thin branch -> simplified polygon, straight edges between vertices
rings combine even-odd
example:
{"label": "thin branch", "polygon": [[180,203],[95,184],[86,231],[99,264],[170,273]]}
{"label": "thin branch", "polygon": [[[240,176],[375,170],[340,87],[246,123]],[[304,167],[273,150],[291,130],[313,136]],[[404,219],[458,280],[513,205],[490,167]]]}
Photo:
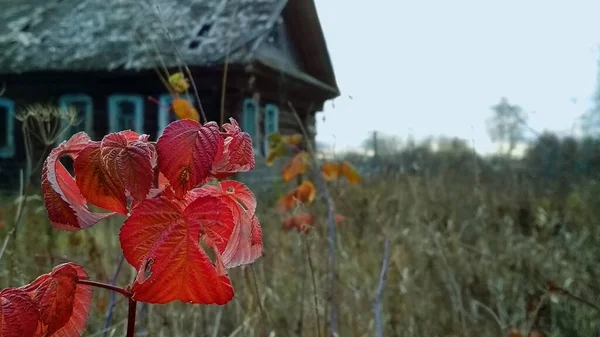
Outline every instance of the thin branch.
{"label": "thin branch", "polygon": [[315,274],[313,265],[312,260],[310,246],[306,235],[301,235],[304,237],[306,256],[307,254],[307,259],[310,270],[312,280],[313,288],[313,292],[315,311],[316,320],[318,336],[321,337],[321,328],[319,315],[318,310],[318,303],[317,288]]}
{"label": "thin branch", "polygon": [[104,283],[90,280],[83,279],[79,279],[76,283],[88,285],[95,287],[105,289],[119,293],[128,298],[131,298],[133,295],[130,291],[120,287],[109,284]]}
{"label": "thin branch", "polygon": [[541,297],[538,302],[536,307],[530,320],[526,327],[525,332],[525,336],[530,336],[533,329],[538,318],[539,313],[544,304],[545,301],[549,294],[548,292],[545,292]]}
{"label": "thin branch", "polygon": [[253,282],[259,307],[260,315],[263,324],[262,325],[265,334],[266,336],[266,323],[268,320],[268,318],[266,314],[263,306],[261,297],[259,292],[258,283],[255,270],[254,265],[250,265],[250,266]]}
{"label": "thin branch", "polygon": [[211,336],[214,337],[218,337],[218,333],[220,328],[220,324],[223,313],[224,306],[219,306],[217,314],[215,318],[214,328]]}
{"label": "thin branch", "polygon": [[572,293],[562,287],[558,286],[555,282],[551,281],[547,281],[546,283],[546,287],[547,291],[560,294],[586,305],[600,312],[600,307],[592,302],[579,296]]}
{"label": "thin branch", "polygon": [[[230,36],[227,41],[226,53],[225,56],[223,74],[222,81],[221,98],[220,105],[221,103],[220,116],[220,125],[224,124],[225,116],[225,103],[226,89],[227,77],[229,65],[230,50],[231,46],[232,37]],[[238,5],[235,12],[234,11],[233,17],[237,16],[237,12],[240,6]],[[228,32],[229,34],[229,29]]]}
{"label": "thin branch", "polygon": [[385,238],[383,257],[381,271],[377,290],[374,303],[375,321],[376,329],[377,333],[377,337],[383,337],[383,331],[382,314],[381,310],[383,295],[383,291],[385,287],[385,283],[388,266],[389,258],[389,238]]}
{"label": "thin branch", "polygon": [[[175,43],[160,14],[160,9],[158,5],[154,7],[156,7],[158,14],[158,18],[168,38],[172,45],[173,50],[175,51],[176,55],[181,63],[183,63],[183,67],[185,69],[186,73],[189,78],[193,88],[195,96],[198,102],[199,110],[202,119],[202,123],[207,123],[208,121],[204,111],[196,85],[191,72],[189,68],[185,63],[182,56],[179,51]],[[182,65],[178,62],[180,68]]]}
{"label": "thin branch", "polygon": [[314,175],[319,189],[328,209],[327,220],[328,228],[329,254],[328,258],[329,270],[329,295],[328,300],[331,307],[329,314],[329,325],[330,335],[335,337],[338,336],[337,329],[337,311],[335,305],[335,293],[336,271],[335,272],[336,261],[335,257],[336,251],[336,230],[335,217],[335,203],[331,197],[326,183],[319,170],[320,166],[314,149],[311,142],[307,131],[298,113],[290,101],[287,102],[296,119],[303,135],[306,140],[307,147],[314,164]]}
{"label": "thin branch", "polygon": [[20,173],[20,185],[19,200],[20,200],[16,216],[14,221],[14,225],[12,229],[7,233],[2,244],[0,248],[0,261],[4,253],[8,244],[10,238],[16,235],[17,230],[20,225],[24,212],[24,206],[28,198],[25,195],[25,186],[23,174],[23,170],[21,168]]}
{"label": "thin branch", "polygon": [[[116,293],[111,291],[109,301],[109,306],[105,315],[105,322],[104,326],[105,332],[103,336],[106,337],[108,336],[108,329],[110,325],[112,318],[112,314],[113,314],[116,301]],[[115,285],[116,281],[124,263],[124,255],[121,255],[121,258],[113,275],[110,281],[110,285]]]}

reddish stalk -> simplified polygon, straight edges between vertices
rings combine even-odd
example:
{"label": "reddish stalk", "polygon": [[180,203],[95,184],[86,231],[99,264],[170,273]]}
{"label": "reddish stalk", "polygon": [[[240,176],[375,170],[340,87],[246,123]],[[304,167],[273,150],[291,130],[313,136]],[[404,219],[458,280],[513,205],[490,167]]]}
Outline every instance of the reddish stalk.
{"label": "reddish stalk", "polygon": [[128,298],[130,298],[134,295],[131,292],[123,288],[109,284],[104,283],[90,280],[81,279],[77,281],[77,283],[82,284],[88,285],[99,288],[103,288],[112,291],[119,293]]}
{"label": "reddish stalk", "polygon": [[135,331],[136,311],[137,301],[133,300],[130,296],[129,301],[127,330],[126,337],[134,337],[135,335]]}
{"label": "reddish stalk", "polygon": [[104,283],[90,280],[81,279],[76,282],[82,284],[89,285],[94,287],[101,288],[116,292],[121,294],[129,299],[128,316],[127,328],[126,337],[135,337],[135,326],[137,306],[137,302],[132,298],[133,294],[127,289],[116,286],[109,284]]}

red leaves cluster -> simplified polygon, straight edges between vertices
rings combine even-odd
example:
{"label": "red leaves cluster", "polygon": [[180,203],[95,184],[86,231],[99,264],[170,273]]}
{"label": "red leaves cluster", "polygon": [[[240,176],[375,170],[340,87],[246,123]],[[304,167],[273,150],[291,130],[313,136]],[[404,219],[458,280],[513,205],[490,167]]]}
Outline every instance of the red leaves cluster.
{"label": "red leaves cluster", "polygon": [[8,288],[0,291],[0,336],[5,337],[78,337],[83,334],[91,307],[92,293],[91,286],[78,283],[79,280],[89,278],[82,267],[72,263],[56,266],[51,273],[40,276],[30,284],[17,288]]}
{"label": "red leaves cluster", "polygon": [[[128,216],[120,232],[120,241],[126,260],[139,271],[131,289],[135,300],[153,303],[167,303],[175,300],[207,304],[225,304],[233,298],[233,291],[226,269],[254,262],[262,253],[262,241],[260,225],[255,215],[256,201],[251,191],[241,183],[229,180],[219,181],[236,173],[253,170],[255,162],[250,135],[242,131],[234,119],[220,127],[214,122],[203,124],[186,118],[169,124],[156,143],[150,142],[147,136],[128,131],[109,134],[100,141],[93,141],[84,133],[78,133],[52,151],[44,164],[42,180],[42,192],[51,223],[59,229],[73,231],[85,228],[115,214]],[[63,156],[70,156],[74,161],[75,176],[71,175],[59,160]],[[91,211],[88,204],[104,209],[109,212]],[[213,262],[203,247],[215,253],[216,257]]]}

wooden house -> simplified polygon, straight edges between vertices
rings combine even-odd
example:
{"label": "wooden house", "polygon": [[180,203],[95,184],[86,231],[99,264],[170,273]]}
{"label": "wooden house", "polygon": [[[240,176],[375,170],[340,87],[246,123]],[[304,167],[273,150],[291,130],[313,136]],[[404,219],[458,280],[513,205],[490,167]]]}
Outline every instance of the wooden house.
{"label": "wooden house", "polygon": [[[63,139],[82,129],[97,139],[110,132],[128,129],[149,134],[155,140],[174,116],[168,111],[171,97],[155,72],[162,60],[172,73],[178,70],[178,55],[189,66],[203,106],[209,120],[219,121],[222,107],[227,117],[233,116],[253,138],[257,160],[257,169],[243,178],[253,183],[270,180],[278,173],[263,164],[266,151],[266,135],[272,132],[295,133],[301,131],[287,103],[295,106],[314,142],[316,113],[322,110],[324,102],[338,96],[339,92],[320,23],[313,0],[156,0],[146,1],[124,0],[21,0],[3,4],[0,13],[0,83],[6,89],[0,99],[0,187],[13,184],[26,160],[20,122],[14,118],[19,109],[36,102],[76,108],[81,122],[71,128]],[[147,97],[155,97],[160,103],[153,102]]]}

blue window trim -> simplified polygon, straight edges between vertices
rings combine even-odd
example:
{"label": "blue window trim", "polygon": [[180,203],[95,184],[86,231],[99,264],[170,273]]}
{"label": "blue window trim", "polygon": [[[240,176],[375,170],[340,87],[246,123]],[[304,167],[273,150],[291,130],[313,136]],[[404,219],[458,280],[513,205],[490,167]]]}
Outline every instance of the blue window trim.
{"label": "blue window trim", "polygon": [[256,148],[258,143],[259,130],[258,129],[258,118],[259,109],[258,104],[255,99],[248,98],[243,101],[242,109],[241,122],[241,127],[243,131],[248,133],[251,136],[254,148]]}
{"label": "blue window trim", "polygon": [[265,131],[264,148],[265,148],[264,152],[268,154],[269,143],[268,136],[273,133],[278,132],[279,128],[279,106],[272,104],[265,104],[265,121],[264,126],[265,128],[264,133]]}
{"label": "blue window trim", "polygon": [[[171,94],[162,94],[159,99],[158,118],[157,123],[158,121],[158,136],[160,136],[165,128],[169,123],[169,115],[170,115],[169,111],[173,97]],[[181,95],[181,98],[188,100],[191,104],[196,105],[194,96],[186,94]]]}
{"label": "blue window trim", "polygon": [[[92,138],[93,128],[93,99],[89,95],[83,94],[66,94],[59,97],[59,105],[60,109],[67,110],[70,104],[77,103],[82,103],[86,104],[85,117],[84,121],[77,121],[84,123],[84,129],[87,134]],[[61,123],[61,130],[66,130],[59,136],[58,143],[59,143],[70,138],[72,135],[68,133],[69,129],[70,129],[68,124],[69,122],[63,119]]]}
{"label": "blue window trim", "polygon": [[0,107],[6,109],[8,113],[6,115],[6,120],[2,122],[4,126],[2,134],[4,135],[5,139],[6,145],[0,148],[0,158],[12,158],[15,154],[15,138],[14,131],[15,111],[15,106],[13,101],[7,98],[0,98]]}
{"label": "blue window trim", "polygon": [[134,124],[134,131],[141,134],[145,131],[143,130],[144,124],[144,98],[140,95],[126,95],[118,94],[116,95],[112,95],[108,98],[109,118],[109,132],[116,132],[123,131],[118,124],[118,117],[121,112],[119,110],[119,103],[124,102],[128,102],[133,103],[135,107]]}

